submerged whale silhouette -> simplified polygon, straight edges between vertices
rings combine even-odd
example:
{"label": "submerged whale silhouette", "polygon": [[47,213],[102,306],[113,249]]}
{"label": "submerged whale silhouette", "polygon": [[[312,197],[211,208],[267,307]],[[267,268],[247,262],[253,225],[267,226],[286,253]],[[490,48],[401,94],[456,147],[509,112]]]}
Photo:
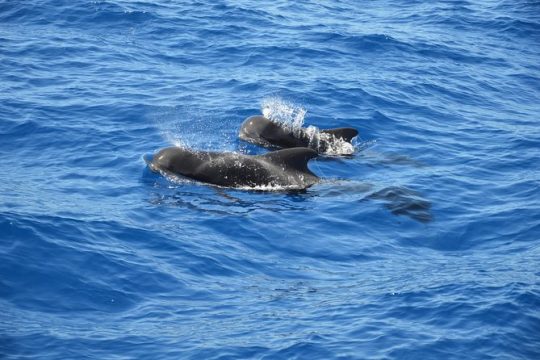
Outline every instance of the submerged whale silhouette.
{"label": "submerged whale silhouette", "polygon": [[168,147],[158,151],[148,163],[149,168],[155,172],[160,172],[166,175],[179,175],[203,182],[228,187],[255,187],[268,186],[273,188],[304,189],[318,182],[319,178],[307,168],[307,164],[310,159],[317,157],[317,152],[307,148],[300,148],[286,149],[255,156],[236,153],[196,151],[178,147]]}
{"label": "submerged whale silhouette", "polygon": [[289,148],[296,147],[307,147],[315,150],[319,153],[324,153],[335,146],[336,143],[345,141],[350,144],[353,138],[358,135],[358,130],[351,128],[322,129],[317,131],[310,131],[305,128],[293,128],[273,121],[261,115],[256,115],[246,119],[241,126],[239,133],[240,139],[259,145],[267,147]]}

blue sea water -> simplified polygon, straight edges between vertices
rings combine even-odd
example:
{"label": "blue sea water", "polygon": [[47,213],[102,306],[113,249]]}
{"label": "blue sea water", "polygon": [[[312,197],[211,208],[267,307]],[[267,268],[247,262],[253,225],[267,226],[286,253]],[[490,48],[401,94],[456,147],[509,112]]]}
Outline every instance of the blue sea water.
{"label": "blue sea water", "polygon": [[[463,1],[198,1],[6,1],[0,1],[0,318],[0,358],[35,359],[540,359],[540,2],[531,0]],[[217,151],[267,152],[237,139],[238,127],[247,116],[260,113],[264,105],[306,110],[305,124],[323,128],[352,126],[361,131],[353,157],[321,157],[310,162],[310,169],[324,180],[303,192],[227,190],[189,181],[174,182],[148,171],[142,157],[170,144]]]}

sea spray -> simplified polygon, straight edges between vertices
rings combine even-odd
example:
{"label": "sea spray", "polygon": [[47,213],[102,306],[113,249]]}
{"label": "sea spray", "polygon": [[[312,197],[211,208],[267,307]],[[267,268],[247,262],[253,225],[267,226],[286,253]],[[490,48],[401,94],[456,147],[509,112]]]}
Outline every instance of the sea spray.
{"label": "sea spray", "polygon": [[195,106],[186,106],[180,105],[172,107],[162,107],[157,110],[152,117],[152,121],[158,129],[161,136],[165,143],[184,148],[212,151],[213,150],[234,150],[236,137],[233,137],[233,127],[225,121],[219,111],[205,110]]}

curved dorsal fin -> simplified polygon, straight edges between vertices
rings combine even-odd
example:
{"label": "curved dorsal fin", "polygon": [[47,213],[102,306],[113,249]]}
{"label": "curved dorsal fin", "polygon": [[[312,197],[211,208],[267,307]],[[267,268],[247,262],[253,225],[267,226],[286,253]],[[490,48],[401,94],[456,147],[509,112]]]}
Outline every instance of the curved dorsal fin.
{"label": "curved dorsal fin", "polygon": [[308,169],[307,164],[309,160],[318,156],[318,153],[314,150],[309,148],[301,147],[295,147],[297,148],[292,148],[274,151],[260,156],[268,161],[287,168],[294,169],[299,171],[308,173],[314,176],[316,176]]}
{"label": "curved dorsal fin", "polygon": [[350,143],[352,139],[358,135],[358,131],[356,129],[352,128],[336,128],[334,129],[325,129],[321,130],[321,133],[324,133],[332,135],[336,137],[336,138],[340,138]]}

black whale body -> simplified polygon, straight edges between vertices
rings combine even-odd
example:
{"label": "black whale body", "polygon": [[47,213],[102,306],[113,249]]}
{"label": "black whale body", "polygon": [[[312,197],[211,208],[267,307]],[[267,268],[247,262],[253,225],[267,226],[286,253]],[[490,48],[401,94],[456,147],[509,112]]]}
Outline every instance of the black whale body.
{"label": "black whale body", "polygon": [[340,140],[350,143],[354,137],[358,136],[358,130],[350,128],[321,129],[318,134],[310,134],[305,128],[293,129],[273,121],[261,115],[256,115],[248,118],[243,122],[240,128],[239,135],[240,139],[259,145],[267,147],[289,148],[298,147],[306,147],[311,148],[320,153],[325,153],[335,142]]}
{"label": "black whale body", "polygon": [[148,163],[149,168],[156,172],[161,172],[166,174],[179,175],[203,182],[228,187],[252,187],[265,186],[304,189],[318,182],[319,178],[308,169],[307,164],[310,159],[317,157],[317,152],[307,148],[294,148],[275,151],[262,155],[247,155],[235,153],[198,151],[177,147],[169,147],[159,150]]}

